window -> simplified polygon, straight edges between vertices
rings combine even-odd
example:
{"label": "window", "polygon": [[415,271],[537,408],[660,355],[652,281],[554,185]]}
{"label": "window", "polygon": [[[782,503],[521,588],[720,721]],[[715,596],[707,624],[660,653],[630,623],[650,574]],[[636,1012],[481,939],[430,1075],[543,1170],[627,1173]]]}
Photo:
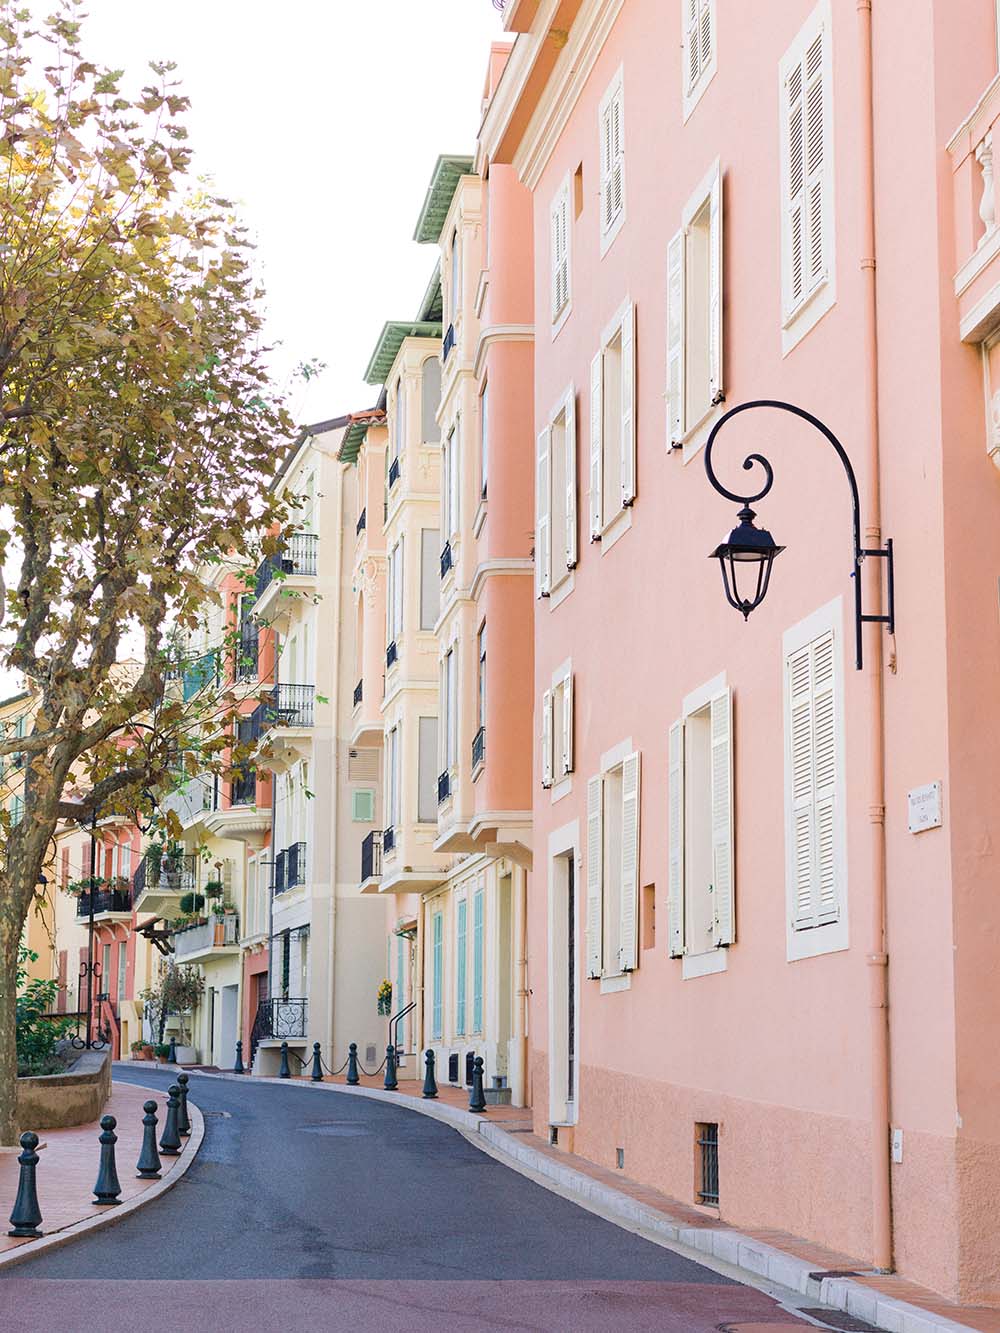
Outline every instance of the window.
{"label": "window", "polygon": [[390,462],[398,462],[405,449],[406,407],[406,401],[405,382],[401,376],[397,382],[395,399],[394,418],[394,427],[392,439]]}
{"label": "window", "polygon": [[102,947],[102,955],[100,983],[98,988],[100,993],[110,995],[111,981],[111,943],[104,943]]}
{"label": "window", "polygon": [[437,443],[440,439],[440,431],[436,418],[441,396],[441,362],[436,355],[424,360],[421,369],[421,438],[423,443]]}
{"label": "window", "polygon": [[442,519],[443,535],[446,542],[458,536],[460,512],[460,429],[457,420],[448,436],[442,451]]}
{"label": "window", "polygon": [[453,231],[450,253],[450,272],[449,293],[451,316],[451,324],[456,324],[459,318],[461,306],[461,249],[458,228]]}
{"label": "window", "polygon": [[131,842],[126,842],[121,845],[121,868],[120,872],[123,877],[131,879],[132,873],[132,846]]}
{"label": "window", "polygon": [[236,663],[235,678],[239,681],[256,679],[258,666],[259,626],[253,615],[256,598],[254,594],[242,594],[238,599],[237,615],[239,632],[236,653]]}
{"label": "window", "polygon": [[601,252],[602,256],[607,252],[625,220],[624,146],[623,109],[623,76],[620,70],[601,102],[599,112],[600,150]]}
{"label": "window", "polygon": [[478,888],[473,896],[473,1032],[483,1033],[484,946],[484,889]]}
{"label": "window", "polygon": [[479,728],[484,728],[486,724],[486,677],[487,639],[486,622],[484,621],[479,630],[477,638],[478,648],[478,695],[477,724]]}
{"label": "window", "polygon": [[387,815],[387,827],[395,828],[399,823],[400,779],[400,728],[398,724],[390,729],[388,736],[388,768]]}
{"label": "window", "polygon": [[120,941],[118,947],[117,999],[119,1005],[126,999],[126,970],[127,964],[126,960],[127,946],[125,941]]}
{"label": "window", "polygon": [[456,1014],[455,1031],[457,1035],[464,1035],[466,1031],[467,969],[467,917],[468,905],[466,897],[457,901],[456,958]]}
{"label": "window", "polygon": [[[406,938],[399,933],[396,937],[396,979],[395,1006],[397,1011],[405,1007],[406,1001]],[[404,1018],[397,1027],[398,1039],[399,1044],[403,1050],[407,1050],[406,1030],[409,1020]]]}
{"label": "window", "polygon": [[[834,302],[832,282],[834,241],[833,203],[832,94],[829,9],[826,0],[815,10],[780,65],[782,193],[782,274],[784,331],[783,346],[786,353]],[[797,317],[810,305],[810,318],[799,325]],[[813,297],[824,287],[827,295],[815,303]]]}
{"label": "window", "polygon": [[453,771],[456,765],[457,753],[457,648],[453,646],[446,653],[442,661],[441,672],[441,705],[440,714],[443,721],[442,744],[442,772]]}
{"label": "window", "polygon": [[433,631],[440,609],[440,533],[438,529],[421,529],[420,630],[425,631]]}
{"label": "window", "polygon": [[840,602],[831,604],[785,635],[784,648],[786,890],[788,906],[788,955],[790,960],[847,947],[846,894],[846,841],[844,799],[842,672],[840,665]]}
{"label": "window", "polygon": [[432,1038],[439,1041],[443,1034],[443,913],[437,910],[432,916],[432,954],[433,976],[432,1003]]}
{"label": "window", "polygon": [[592,978],[615,976],[634,970],[637,962],[637,917],[639,838],[639,753],[631,752],[608,764],[602,773],[588,781],[587,806],[587,896],[586,943],[588,976]]}
{"label": "window", "polygon": [[550,213],[551,227],[551,319],[553,326],[553,336],[563,324],[569,312],[571,292],[570,225],[570,185],[568,177],[559,190],[552,204]]}
{"label": "window", "polygon": [[536,462],[536,591],[538,596],[547,596],[560,585],[577,563],[577,486],[575,389],[572,384],[554,412],[550,424],[538,436]]}
{"label": "window", "polygon": [[356,789],[352,791],[352,822],[372,823],[374,819],[375,795],[373,790]]}
{"label": "window", "polygon": [[685,122],[703,94],[717,67],[715,43],[715,0],[683,0],[682,16],[683,68],[684,89],[683,112]]}
{"label": "window", "polygon": [[636,495],[635,402],[635,308],[629,301],[605,332],[601,348],[593,360],[591,370],[590,509],[591,540],[600,540],[604,531],[623,509],[632,504]]}
{"label": "window", "polygon": [[418,721],[419,730],[418,735],[419,744],[418,757],[418,822],[436,824],[437,816],[438,736],[438,717],[420,717]]}
{"label": "window", "polygon": [[669,444],[678,445],[705,420],[714,405],[722,401],[722,198],[720,169],[718,162],[686,205],[681,227],[669,243],[667,253],[667,384]]}
{"label": "window", "polygon": [[553,677],[551,689],[544,692],[542,706],[542,778],[543,786],[549,787],[567,777],[573,769],[574,709],[572,666],[567,662]]}
{"label": "window", "polygon": [[683,716],[671,726],[668,741],[669,787],[668,810],[669,838],[668,915],[669,952],[672,957],[684,956],[686,977],[725,968],[725,956],[717,951],[735,941],[733,827],[732,693],[721,676],[686,698]]}
{"label": "window", "polygon": [[403,628],[404,594],[403,565],[403,538],[402,536],[390,552],[387,564],[387,595],[386,599],[387,621],[387,643],[395,643],[401,636]]}
{"label": "window", "polygon": [[487,498],[488,484],[489,449],[488,383],[484,384],[480,397],[479,410],[480,434],[480,497],[483,501]]}

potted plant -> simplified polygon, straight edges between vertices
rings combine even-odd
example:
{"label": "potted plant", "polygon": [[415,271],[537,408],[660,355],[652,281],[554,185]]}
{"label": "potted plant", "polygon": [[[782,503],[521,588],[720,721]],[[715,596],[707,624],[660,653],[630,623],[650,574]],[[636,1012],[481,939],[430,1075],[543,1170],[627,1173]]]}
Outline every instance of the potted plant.
{"label": "potted plant", "polygon": [[146,1043],[140,1040],[130,1043],[130,1049],[132,1054],[132,1058],[136,1060],[145,1060],[150,1057],[146,1054]]}
{"label": "potted plant", "polygon": [[388,979],[384,979],[379,986],[377,994],[377,1011],[380,1016],[391,1016],[392,1010],[392,984]]}
{"label": "potted plant", "polygon": [[209,899],[220,899],[224,891],[224,885],[222,881],[213,879],[206,882],[204,888],[205,896]]}
{"label": "potted plant", "polygon": [[204,909],[205,905],[205,898],[203,894],[191,891],[182,895],[179,902],[181,912],[187,915],[196,915]]}
{"label": "potted plant", "polygon": [[162,1061],[166,1061],[170,1051],[169,1043],[157,1043],[152,1046],[153,1053],[156,1059]]}

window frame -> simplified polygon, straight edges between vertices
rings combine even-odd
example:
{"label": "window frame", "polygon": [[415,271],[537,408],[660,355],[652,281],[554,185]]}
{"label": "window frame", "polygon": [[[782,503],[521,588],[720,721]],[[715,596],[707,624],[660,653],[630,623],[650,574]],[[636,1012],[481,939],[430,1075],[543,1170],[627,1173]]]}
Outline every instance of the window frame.
{"label": "window frame", "polygon": [[[600,980],[600,994],[612,993],[630,988],[632,974],[639,966],[638,923],[641,847],[641,755],[629,738],[601,756],[599,771],[587,781],[586,826],[587,863],[585,881],[585,974],[588,980]],[[604,812],[606,780],[620,771],[622,775],[621,881],[618,894],[619,920],[619,957],[610,962],[605,958],[604,925],[608,896],[605,872],[606,833]],[[624,867],[627,821],[626,803],[630,798],[635,802],[634,825],[635,860],[631,896],[628,891]]]}
{"label": "window frame", "polygon": [[[600,255],[603,260],[626,222],[626,168],[624,94],[624,68],[620,66],[611,81],[600,102],[598,112],[598,144],[600,195]],[[619,135],[619,151],[616,158],[613,151],[609,162],[605,163],[604,143],[606,114],[612,112],[615,101],[618,103]],[[621,184],[621,205],[614,217],[606,221],[606,211],[605,204],[609,185],[613,179],[616,166],[620,172]]]}
{"label": "window frame", "polygon": [[[682,119],[685,124],[701,99],[717,70],[717,23],[716,0],[684,0],[681,9],[681,45],[682,55],[681,74],[683,94],[682,99]],[[691,22],[688,9],[691,4],[695,5],[696,13],[694,23],[696,39],[699,43],[699,71],[694,80],[690,80],[690,44]],[[705,12],[709,14],[710,42],[709,60],[702,65],[700,49]]]}
{"label": "window frame", "polygon": [[468,976],[468,894],[463,891],[455,897],[456,981],[456,1011],[454,1028],[456,1036],[465,1036],[467,1024]]}
{"label": "window frame", "polygon": [[[590,383],[589,496],[590,541],[601,543],[601,554],[605,554],[632,524],[631,511],[637,498],[637,465],[638,461],[636,401],[637,325],[635,304],[628,296],[602,331],[599,350],[591,362]],[[617,338],[621,338],[620,427],[618,440],[620,487],[619,506],[610,518],[605,512],[604,493],[607,441],[604,423],[606,391],[605,357]],[[627,367],[632,371],[626,376]]]}
{"label": "window frame", "polygon": [[[550,230],[550,327],[552,341],[556,338],[569,317],[572,309],[572,177],[568,172],[551,201],[549,214]],[[565,299],[559,303],[559,268],[565,266]],[[559,256],[559,242],[560,212],[562,216],[561,224],[564,235],[564,253]]]}
{"label": "window frame", "polygon": [[[551,598],[550,606],[555,606],[572,590],[579,553],[579,515],[580,501],[577,451],[579,434],[575,384],[571,382],[551,410],[536,443],[536,532],[535,536],[536,598]],[[552,543],[553,527],[553,438],[561,419],[563,430],[563,470],[564,548],[561,559],[556,561]]]}

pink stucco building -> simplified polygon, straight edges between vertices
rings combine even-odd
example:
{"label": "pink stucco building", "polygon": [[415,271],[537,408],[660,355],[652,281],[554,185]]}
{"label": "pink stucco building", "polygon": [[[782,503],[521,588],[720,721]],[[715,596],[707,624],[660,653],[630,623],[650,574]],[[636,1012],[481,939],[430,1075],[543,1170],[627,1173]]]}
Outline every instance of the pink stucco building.
{"label": "pink stucco building", "polygon": [[[1000,110],[993,0],[738,3],[716,0],[507,0],[504,24],[518,38],[485,114],[477,166],[486,182],[512,169],[533,198],[535,515],[533,870],[529,890],[530,1088],[537,1133],[741,1225],[788,1230],[958,1297],[996,1300],[1000,1241],[986,1214],[1000,1182],[998,1076],[992,1056],[1000,1017],[998,861],[1000,496],[996,332],[1000,324],[1000,242],[994,198],[991,127]],[[856,670],[851,500],[845,473],[828,441],[805,421],[773,410],[746,411],[720,431],[713,461],[724,486],[741,495],[762,489],[762,469],[741,470],[746,454],[765,453],[776,477],[757,518],[782,546],[766,599],[746,621],[727,605],[712,552],[736,524],[736,507],[709,486],[704,465],[706,437],[729,407],[756,399],[782,399],[812,412],[841,440],[858,476],[862,546],[894,545],[895,627],[864,625],[864,669]],[[861,567],[865,615],[887,611],[887,560],[871,556]]]}

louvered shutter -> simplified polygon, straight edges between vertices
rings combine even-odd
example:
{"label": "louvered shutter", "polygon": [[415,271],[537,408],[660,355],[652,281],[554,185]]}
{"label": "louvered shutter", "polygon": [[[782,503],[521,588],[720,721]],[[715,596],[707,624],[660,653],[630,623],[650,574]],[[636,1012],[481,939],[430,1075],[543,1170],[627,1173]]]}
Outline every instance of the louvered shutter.
{"label": "louvered shutter", "polygon": [[552,210],[552,317],[554,321],[569,300],[569,200],[568,189],[563,188],[557,197]]}
{"label": "louvered shutter", "polygon": [[621,452],[621,487],[623,508],[629,506],[635,500],[636,490],[635,373],[635,306],[630,302],[623,317],[621,327]]}
{"label": "louvered shutter", "polygon": [[701,68],[701,55],[699,15],[699,0],[684,0],[686,13],[687,85],[689,92],[697,82]]}
{"label": "louvered shutter", "polygon": [[602,230],[607,233],[614,218],[612,184],[613,146],[612,103],[610,99],[601,111],[601,170],[600,185],[602,216]]}
{"label": "louvered shutter", "polygon": [[611,156],[610,186],[612,205],[610,221],[614,222],[624,207],[624,153],[623,130],[623,92],[619,86],[612,98],[610,109]]}
{"label": "louvered shutter", "polygon": [[683,437],[685,413],[684,404],[685,372],[684,362],[685,302],[685,233],[682,228],[672,237],[667,250],[667,403],[668,443],[672,446],[680,443]]}
{"label": "louvered shutter", "polygon": [[538,436],[536,462],[537,485],[536,490],[536,593],[538,597],[549,596],[551,583],[551,431],[547,426]]}
{"label": "louvered shutter", "polygon": [[551,787],[553,780],[553,698],[551,690],[547,690],[543,693],[542,704],[541,753],[542,769],[542,787]]}
{"label": "louvered shutter", "polygon": [[602,497],[603,475],[603,352],[599,352],[594,358],[591,365],[590,485],[590,526],[591,540],[599,540],[602,530],[603,506]]}
{"label": "louvered shutter", "polygon": [[785,205],[787,214],[786,297],[786,309],[789,314],[800,304],[805,294],[806,282],[804,267],[805,231],[805,169],[804,154],[805,142],[801,63],[797,63],[790,72],[786,82],[787,112],[787,172]]}
{"label": "louvered shutter", "polygon": [[712,26],[712,0],[700,0],[700,12],[699,34],[700,40],[699,73],[705,72],[711,62],[713,37]]}
{"label": "louvered shutter", "polygon": [[839,918],[839,888],[837,880],[837,729],[834,666],[834,637],[831,631],[788,656],[786,663],[786,686],[788,697],[792,854],[794,885],[793,927],[800,930],[835,921]]}
{"label": "louvered shutter", "polygon": [[603,951],[603,779],[599,776],[589,780],[587,791],[587,902],[586,929],[587,974],[591,979],[601,976]]}
{"label": "louvered shutter", "polygon": [[575,568],[578,559],[577,472],[576,443],[576,406],[575,389],[571,387],[566,398],[564,411],[565,429],[564,435],[565,447],[566,506],[565,511],[565,560],[567,569]]}
{"label": "louvered shutter", "polygon": [[723,283],[723,225],[721,173],[717,172],[712,185],[710,199],[709,278],[709,355],[710,401],[714,404],[722,400],[724,391],[723,370],[723,338],[722,315]]}
{"label": "louvered shutter", "polygon": [[732,944],[735,940],[733,821],[733,779],[732,700],[731,690],[727,689],[712,698],[710,706],[711,750],[711,793],[713,928],[713,941],[716,946]]}
{"label": "louvered shutter", "polygon": [[809,290],[813,289],[825,275],[826,238],[825,233],[825,160],[826,156],[824,114],[824,36],[822,29],[807,51],[804,64],[806,149],[805,153],[808,244],[807,260]]}
{"label": "louvered shutter", "polygon": [[786,207],[787,216],[786,313],[791,314],[827,276],[828,225],[827,210],[826,80],[825,34],[822,28],[806,50],[804,57],[789,70],[785,84],[787,123],[787,158]]}
{"label": "louvered shutter", "polygon": [[669,953],[671,957],[681,957],[685,951],[684,908],[684,724],[680,719],[670,727],[668,745],[669,792],[668,797],[668,827],[669,845],[668,868],[668,921]]}
{"label": "louvered shutter", "polygon": [[553,322],[562,308],[560,298],[560,272],[561,262],[559,214],[560,208],[560,202],[558,197],[551,210],[551,317]]}
{"label": "louvered shutter", "polygon": [[573,771],[573,744],[574,710],[573,675],[570,671],[565,678],[562,694],[562,747],[563,751],[561,759],[563,776]]}
{"label": "louvered shutter", "polygon": [[638,899],[640,784],[640,757],[638,752],[632,752],[622,763],[622,868],[619,967],[622,972],[634,970],[637,963],[637,927]]}

